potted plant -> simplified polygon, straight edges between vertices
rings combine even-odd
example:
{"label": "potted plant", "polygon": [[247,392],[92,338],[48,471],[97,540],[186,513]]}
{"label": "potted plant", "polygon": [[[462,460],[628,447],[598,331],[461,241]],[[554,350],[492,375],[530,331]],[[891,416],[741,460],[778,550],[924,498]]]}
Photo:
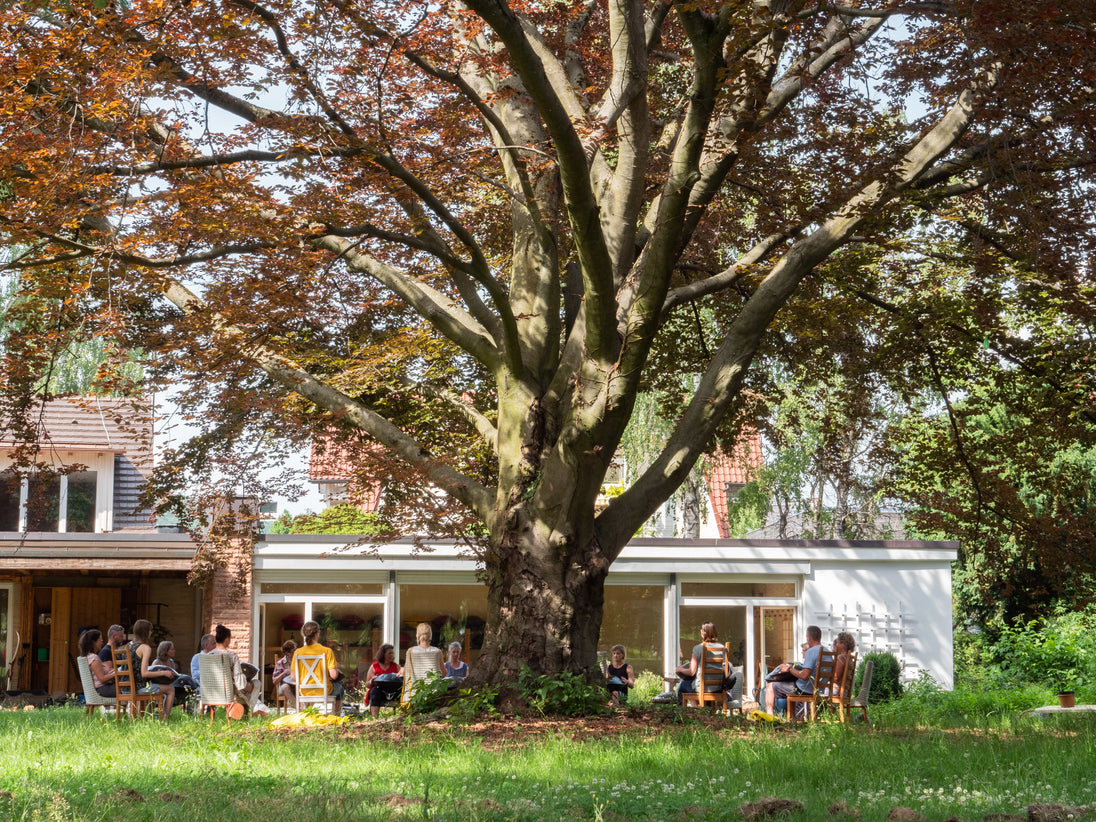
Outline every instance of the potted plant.
{"label": "potted plant", "polygon": [[1060,707],[1065,708],[1071,708],[1075,707],[1075,694],[1073,690],[1059,690],[1057,695],[1059,700]]}

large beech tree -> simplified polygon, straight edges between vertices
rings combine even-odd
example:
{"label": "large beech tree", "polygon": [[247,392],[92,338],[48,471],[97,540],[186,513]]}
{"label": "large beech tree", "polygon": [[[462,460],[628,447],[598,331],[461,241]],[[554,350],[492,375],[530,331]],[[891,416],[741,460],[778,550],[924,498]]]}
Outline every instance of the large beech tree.
{"label": "large beech tree", "polygon": [[[7,405],[15,415],[58,339],[91,334],[146,353],[149,379],[171,380],[217,424],[187,452],[194,457],[276,417],[288,433],[313,427],[365,435],[420,481],[442,491],[484,525],[489,620],[479,677],[510,678],[523,663],[541,671],[582,670],[594,664],[606,572],[632,534],[686,477],[740,399],[753,360],[775,320],[789,325],[883,303],[884,275],[856,264],[856,249],[946,234],[988,250],[971,275],[981,291],[1020,296],[1040,289],[1067,301],[1090,267],[1094,127],[1093,8],[1081,0],[863,0],[643,1],[195,0],[7,2],[0,14],[0,230],[21,250],[8,268],[19,273],[25,306],[51,312],[6,348]],[[665,447],[628,489],[599,512],[594,501],[640,392],[669,371],[685,370]],[[931,303],[899,306],[920,333],[932,333]],[[705,335],[699,344],[684,331],[703,309]]]}

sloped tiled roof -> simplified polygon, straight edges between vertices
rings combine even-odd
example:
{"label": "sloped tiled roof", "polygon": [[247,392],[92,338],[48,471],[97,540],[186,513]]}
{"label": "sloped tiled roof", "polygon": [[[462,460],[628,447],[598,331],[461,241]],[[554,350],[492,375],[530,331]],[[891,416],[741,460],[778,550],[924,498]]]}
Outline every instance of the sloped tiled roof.
{"label": "sloped tiled roof", "polygon": [[[138,455],[144,453],[151,457],[152,435],[152,407],[132,399],[87,397],[62,397],[39,405],[31,416],[42,449],[93,449]],[[15,445],[15,440],[11,428],[11,419],[4,418],[0,430],[0,444]]]}
{"label": "sloped tiled roof", "polygon": [[763,464],[760,436],[756,430],[744,430],[730,454],[720,449],[709,456],[707,477],[710,499],[721,538],[729,538],[728,511],[728,486],[740,486],[754,479],[755,470]]}

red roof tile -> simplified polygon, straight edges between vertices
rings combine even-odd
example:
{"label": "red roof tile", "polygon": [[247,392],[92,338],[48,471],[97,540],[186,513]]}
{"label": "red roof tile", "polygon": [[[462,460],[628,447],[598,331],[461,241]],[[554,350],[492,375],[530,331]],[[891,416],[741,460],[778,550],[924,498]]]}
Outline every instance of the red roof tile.
{"label": "red roof tile", "polygon": [[711,503],[721,538],[729,538],[728,511],[728,497],[727,490],[729,485],[742,485],[753,480],[756,469],[763,464],[760,436],[756,430],[745,430],[730,455],[719,449],[708,457],[708,469],[707,478]]}

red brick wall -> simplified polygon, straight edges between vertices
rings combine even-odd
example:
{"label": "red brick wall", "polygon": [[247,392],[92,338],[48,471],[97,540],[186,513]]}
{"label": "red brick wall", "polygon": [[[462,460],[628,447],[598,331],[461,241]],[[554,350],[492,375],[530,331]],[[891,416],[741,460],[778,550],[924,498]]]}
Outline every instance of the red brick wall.
{"label": "red brick wall", "polygon": [[234,540],[231,547],[224,549],[225,567],[218,567],[206,585],[202,617],[202,633],[212,633],[215,624],[223,624],[232,631],[232,647],[244,661],[251,658],[252,564],[251,540]]}

